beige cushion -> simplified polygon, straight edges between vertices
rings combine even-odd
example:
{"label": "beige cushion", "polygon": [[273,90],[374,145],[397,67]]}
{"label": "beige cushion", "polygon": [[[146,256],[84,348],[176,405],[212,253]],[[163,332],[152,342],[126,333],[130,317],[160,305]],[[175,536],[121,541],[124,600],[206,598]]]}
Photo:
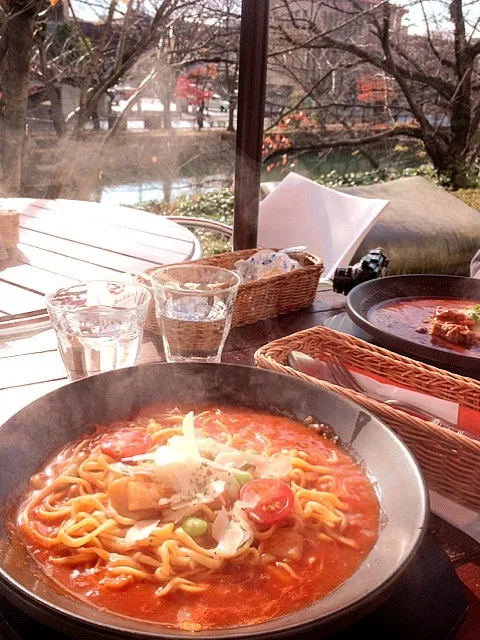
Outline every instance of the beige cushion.
{"label": "beige cushion", "polygon": [[389,274],[414,273],[436,273],[469,275],[471,260],[480,247],[480,213],[467,205],[445,190],[420,177],[412,177],[374,185],[346,188],[341,188],[344,192],[364,197],[383,198],[389,199],[390,203],[380,215],[374,226],[361,244],[355,256],[354,261],[358,260],[371,249],[380,246],[384,248],[390,259]]}

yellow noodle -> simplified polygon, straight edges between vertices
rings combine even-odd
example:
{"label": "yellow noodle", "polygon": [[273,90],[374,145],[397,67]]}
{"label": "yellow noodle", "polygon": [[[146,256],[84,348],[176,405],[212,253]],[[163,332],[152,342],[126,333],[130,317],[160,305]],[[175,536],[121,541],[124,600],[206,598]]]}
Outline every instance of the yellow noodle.
{"label": "yellow noodle", "polygon": [[278,562],[277,561],[276,566],[282,569],[288,573],[289,575],[294,577],[298,579],[299,577],[297,573],[292,569],[292,567],[285,562]]}
{"label": "yellow noodle", "polygon": [[[292,469],[288,476],[294,497],[292,514],[280,525],[260,527],[250,522],[252,533],[232,557],[191,537],[176,523],[160,523],[144,538],[132,543],[126,542],[126,534],[138,520],[119,513],[110,505],[108,489],[113,481],[124,477],[121,467],[115,466],[116,461],[102,452],[97,435],[93,440],[86,439],[66,450],[49,471],[54,480],[38,474],[33,481],[35,490],[22,511],[20,521],[26,529],[42,546],[52,549],[52,563],[70,567],[95,566],[113,576],[128,576],[130,580],[154,582],[159,585],[156,595],[163,597],[174,591],[201,592],[209,587],[201,582],[205,575],[218,573],[228,562],[243,566],[261,564],[283,581],[289,576],[298,577],[289,562],[278,562],[274,555],[265,552],[265,543],[276,531],[290,531],[327,544],[336,543],[356,548],[356,543],[348,537],[347,505],[336,494],[337,481],[333,467],[315,464],[312,457],[306,450],[290,449]],[[163,445],[173,436],[182,434],[183,413],[176,411],[129,423],[130,428],[147,431],[155,447]],[[231,432],[222,422],[218,412],[205,411],[199,414],[206,426],[213,425],[222,433],[221,441],[233,446],[247,447],[237,434]],[[203,517],[211,526],[218,512],[217,502],[210,505],[199,503],[182,512],[182,520],[191,516]],[[262,455],[270,456],[280,453],[269,438],[257,435],[257,443],[263,447]],[[329,460],[330,466],[338,462],[338,454],[331,450]],[[309,478],[308,471],[317,474],[322,489],[315,488],[317,475]],[[202,427],[196,430],[203,437],[213,437]],[[185,628],[197,629],[197,624],[184,621]],[[48,533],[38,528],[36,522],[42,523]],[[114,426],[125,428],[125,422]],[[56,550],[64,555],[55,556]]]}
{"label": "yellow noodle", "polygon": [[355,549],[358,549],[358,544],[353,540],[344,536],[337,535],[336,533],[332,531],[328,531],[327,534],[328,535],[334,540],[343,544],[347,546],[349,546]]}
{"label": "yellow noodle", "polygon": [[301,487],[296,488],[296,494],[299,500],[304,499],[311,501],[317,501],[323,504],[329,503],[336,508],[341,509],[347,509],[347,505],[341,502],[339,498],[335,494],[328,492],[311,489],[307,490]]}
{"label": "yellow noodle", "polygon": [[294,468],[288,475],[289,478],[293,480],[302,487],[305,487],[307,484],[306,475],[304,469]]}
{"label": "yellow noodle", "polygon": [[265,531],[260,531],[259,532],[258,527],[254,527],[255,537],[255,539],[262,541],[267,539],[270,538],[273,533],[277,530],[277,525],[272,525]]}
{"label": "yellow noodle", "polygon": [[128,565],[118,565],[120,566],[109,567],[108,570],[110,574],[117,575],[129,575],[134,577],[140,580],[154,581],[154,576],[146,572],[130,566]]}
{"label": "yellow noodle", "polygon": [[[58,539],[67,546],[76,548],[77,547],[84,546],[96,538],[96,536],[112,527],[116,526],[116,522],[113,520],[107,520],[106,522],[99,526],[90,533],[86,533],[82,536],[78,538],[73,538],[72,536],[61,529],[58,534]],[[81,526],[78,526],[78,530],[80,530]],[[77,530],[76,527],[71,529]]]}
{"label": "yellow noodle", "polygon": [[331,475],[333,470],[328,467],[323,466],[319,465],[314,465],[299,457],[293,457],[292,462],[293,466],[308,471],[314,471],[322,475]]}
{"label": "yellow noodle", "polygon": [[160,588],[155,592],[159,596],[165,596],[176,587],[180,590],[189,592],[193,593],[197,593],[203,591],[208,588],[208,585],[199,585],[186,579],[177,577],[170,581],[165,587]]}

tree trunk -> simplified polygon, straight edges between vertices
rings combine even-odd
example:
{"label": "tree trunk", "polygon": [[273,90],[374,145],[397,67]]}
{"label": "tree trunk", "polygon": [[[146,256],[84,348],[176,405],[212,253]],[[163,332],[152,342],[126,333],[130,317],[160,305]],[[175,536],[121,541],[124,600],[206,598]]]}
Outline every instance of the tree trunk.
{"label": "tree trunk", "polygon": [[452,100],[450,129],[451,135],[447,159],[449,176],[453,190],[468,186],[468,170],[466,154],[469,147],[469,139],[472,113],[471,106],[473,100],[472,91],[472,76],[474,65],[470,52],[469,45],[466,35],[462,0],[452,0],[450,7],[450,13],[454,26],[454,40],[455,64],[458,84]]}
{"label": "tree trunk", "polygon": [[58,137],[60,138],[64,136],[66,132],[65,116],[64,115],[61,100],[60,90],[53,86],[52,85],[48,91],[49,98],[51,105],[51,113],[54,126],[56,132]]}
{"label": "tree trunk", "polygon": [[172,184],[172,179],[170,175],[169,175],[165,177],[163,185],[164,197],[164,202],[168,204],[172,203],[171,202],[172,190],[173,182]]}
{"label": "tree trunk", "polygon": [[29,70],[33,44],[33,27],[36,14],[36,2],[30,1],[15,0],[9,3],[9,17],[3,35],[6,40],[7,48],[3,78],[3,100],[5,104],[2,120],[2,157],[3,181],[5,192],[10,196],[18,196],[21,192],[22,166],[23,151],[25,140],[25,124],[28,96]]}
{"label": "tree trunk", "polygon": [[101,131],[100,121],[98,113],[98,112],[95,108],[95,110],[92,116],[93,128],[94,131]]}
{"label": "tree trunk", "polygon": [[458,139],[452,137],[448,145],[437,135],[426,137],[424,141],[425,148],[430,159],[438,175],[445,180],[446,183],[455,190],[468,187],[468,181],[469,165],[464,150],[457,148]]}
{"label": "tree trunk", "polygon": [[469,171],[470,167],[463,152],[450,155],[447,158],[447,163],[446,170],[442,173],[446,178],[450,186],[454,190],[471,187],[469,176]]}
{"label": "tree trunk", "polygon": [[51,114],[55,130],[58,138],[62,138],[66,131],[65,117],[63,113],[61,98],[61,88],[56,88],[56,79],[54,74],[48,64],[43,40],[37,44],[40,57],[40,63],[45,83],[45,87],[46,93],[51,105]]}
{"label": "tree trunk", "polygon": [[167,130],[172,130],[172,121],[170,103],[170,94],[164,95],[163,101],[164,111],[163,128]]}
{"label": "tree trunk", "polygon": [[233,132],[235,130],[234,125],[234,116],[236,105],[236,99],[229,101],[229,114],[227,131]]}

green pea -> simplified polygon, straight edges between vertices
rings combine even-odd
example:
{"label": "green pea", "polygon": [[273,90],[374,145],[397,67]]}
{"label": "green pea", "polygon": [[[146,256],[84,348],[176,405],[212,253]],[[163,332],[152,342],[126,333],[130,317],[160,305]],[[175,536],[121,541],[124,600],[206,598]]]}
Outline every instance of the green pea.
{"label": "green pea", "polygon": [[254,479],[252,474],[247,471],[245,471],[235,475],[235,478],[240,486],[241,487]]}
{"label": "green pea", "polygon": [[207,522],[201,518],[193,517],[189,517],[181,525],[184,531],[193,538],[201,536],[205,534],[207,530],[208,526]]}

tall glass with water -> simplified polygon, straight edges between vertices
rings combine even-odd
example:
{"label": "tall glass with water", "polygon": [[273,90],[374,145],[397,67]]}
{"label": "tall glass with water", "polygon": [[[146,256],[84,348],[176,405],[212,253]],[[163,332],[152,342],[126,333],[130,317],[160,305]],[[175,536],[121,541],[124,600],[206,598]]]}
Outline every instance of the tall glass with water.
{"label": "tall glass with water", "polygon": [[105,281],[93,281],[61,289],[46,297],[47,307],[56,334],[59,349],[70,379],[75,380],[98,373],[134,365],[141,345],[151,295],[147,288],[135,284]]}
{"label": "tall glass with water", "polygon": [[186,263],[157,269],[152,275],[152,279],[156,305],[156,315],[162,333],[166,359],[170,362],[220,362],[223,349],[231,324],[235,300],[241,280],[238,274],[225,269],[203,265]]}

